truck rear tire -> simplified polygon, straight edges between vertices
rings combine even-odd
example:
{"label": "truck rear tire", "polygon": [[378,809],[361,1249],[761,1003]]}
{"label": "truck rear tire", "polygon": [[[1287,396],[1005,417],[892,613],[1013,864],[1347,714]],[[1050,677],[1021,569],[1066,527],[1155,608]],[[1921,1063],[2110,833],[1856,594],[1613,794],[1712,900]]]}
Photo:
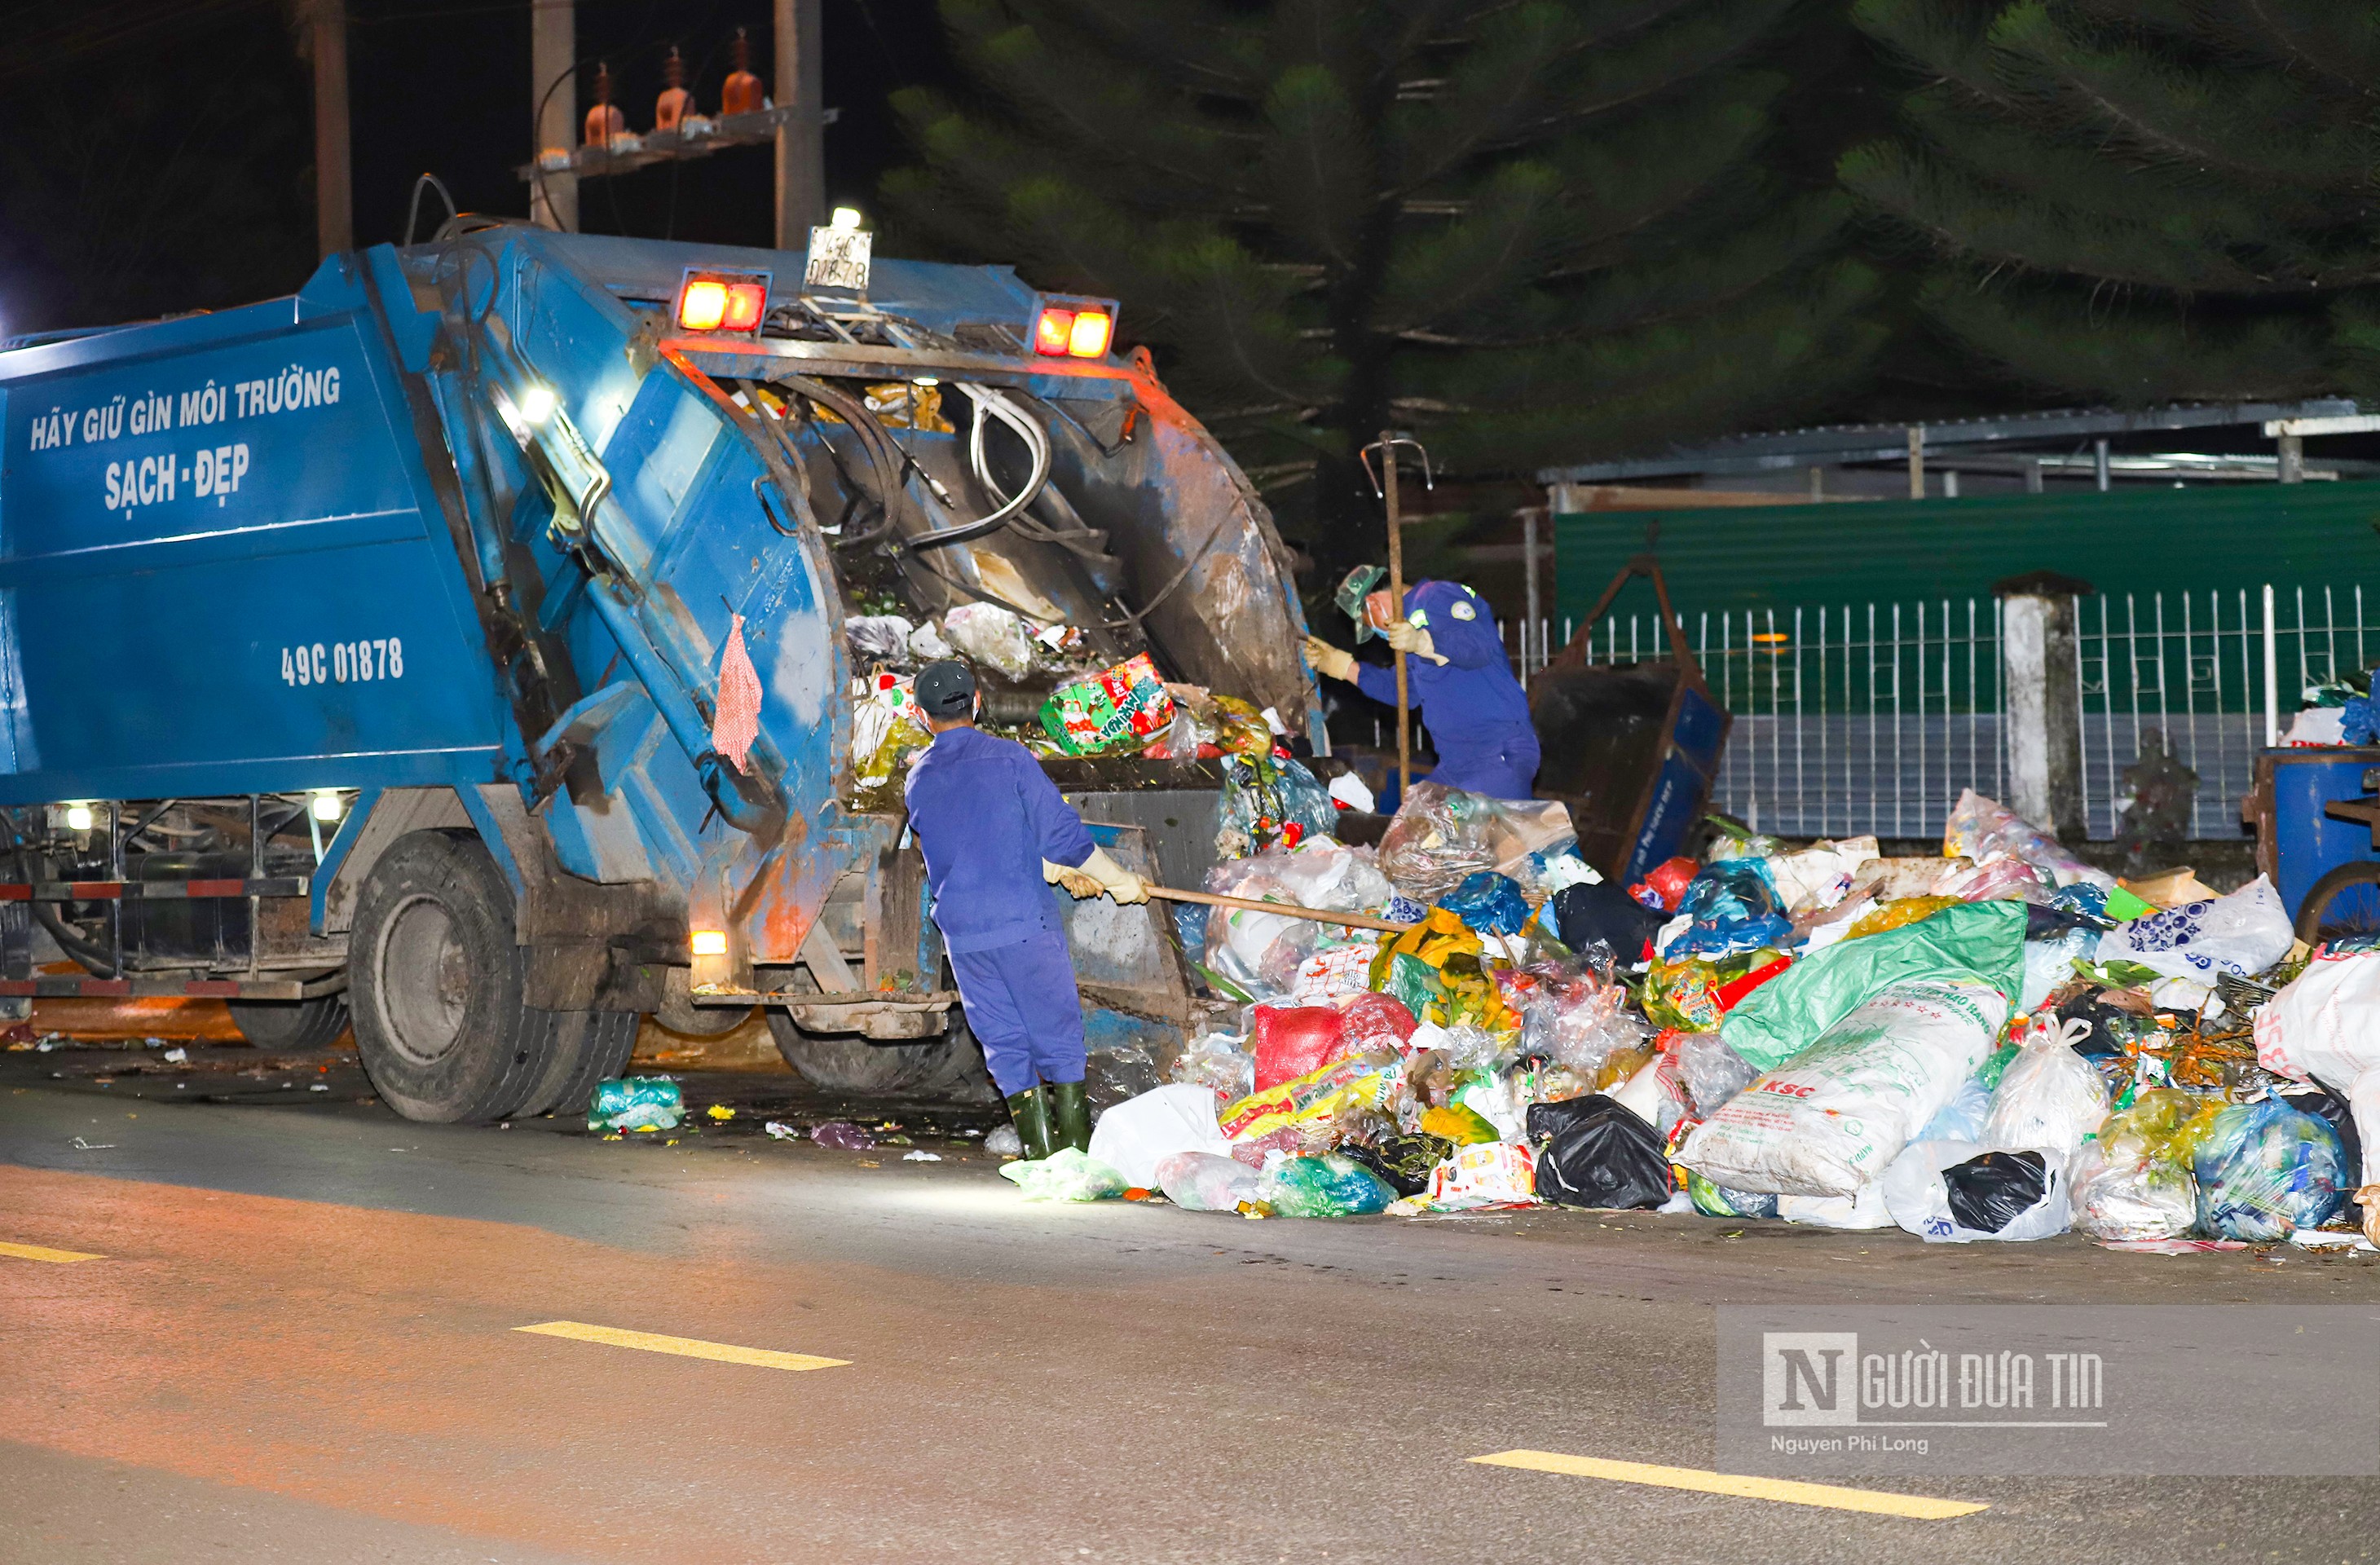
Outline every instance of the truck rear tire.
{"label": "truck rear tire", "polygon": [[249,1045],[266,1049],[313,1049],[330,1046],[346,1030],[350,1021],[345,997],[333,995],[297,1001],[231,1001],[226,1003],[234,1024]]}
{"label": "truck rear tire", "polygon": [[376,862],[358,896],[350,945],[350,1000],[357,1043],[364,1070],[383,1099],[404,1118],[432,1122],[498,1120],[516,1113],[547,1075],[559,1041],[550,1014],[524,1004],[527,951],[516,943],[513,897],[488,850],[474,837],[427,830],[404,836]]}
{"label": "truck rear tire", "polygon": [[829,1091],[973,1099],[972,1078],[981,1077],[985,1094],[990,1090],[980,1050],[954,1010],[950,1029],[940,1038],[915,1044],[879,1045],[856,1035],[811,1033],[798,1026],[783,1008],[771,1006],[765,1012],[771,1036],[789,1067],[810,1085]]}
{"label": "truck rear tire", "polygon": [[621,1075],[633,1050],[642,1016],[635,1012],[542,1012],[553,1037],[546,1069],[516,1112],[524,1116],[554,1113],[576,1116],[587,1111],[598,1083]]}

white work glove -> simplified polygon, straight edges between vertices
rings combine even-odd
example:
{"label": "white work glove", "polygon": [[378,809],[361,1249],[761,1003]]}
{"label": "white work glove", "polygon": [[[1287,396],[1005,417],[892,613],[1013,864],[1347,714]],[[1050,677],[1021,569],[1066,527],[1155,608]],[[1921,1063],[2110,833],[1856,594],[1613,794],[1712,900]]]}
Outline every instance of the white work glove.
{"label": "white work glove", "polygon": [[1383,637],[1395,650],[1410,655],[1424,658],[1442,666],[1450,661],[1446,657],[1436,652],[1427,628],[1415,626],[1409,620],[1399,620],[1385,627]]}
{"label": "white work glove", "polygon": [[1045,882],[1062,886],[1078,900],[1099,895],[1103,888],[1098,880],[1082,870],[1063,866],[1044,858],[1042,862]]}
{"label": "white work glove", "polygon": [[1078,867],[1062,870],[1057,881],[1079,900],[1107,892],[1121,904],[1146,904],[1149,898],[1148,884],[1140,877],[1121,867],[1101,849],[1095,847],[1091,855]]}
{"label": "white work glove", "polygon": [[1310,635],[1305,638],[1304,652],[1305,661],[1318,673],[1351,683],[1355,680],[1356,660],[1349,653]]}

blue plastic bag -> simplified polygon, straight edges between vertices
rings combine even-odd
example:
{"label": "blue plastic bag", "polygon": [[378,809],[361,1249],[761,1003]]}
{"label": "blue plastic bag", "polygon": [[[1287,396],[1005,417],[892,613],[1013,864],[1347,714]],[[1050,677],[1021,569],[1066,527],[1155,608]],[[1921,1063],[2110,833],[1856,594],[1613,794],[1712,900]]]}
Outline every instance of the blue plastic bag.
{"label": "blue plastic bag", "polygon": [[1530,910],[1519,885],[1510,878],[1491,870],[1473,872],[1436,905],[1458,916],[1474,931],[1503,935],[1517,934],[1529,920]]}
{"label": "blue plastic bag", "polygon": [[1671,942],[1662,954],[1671,961],[1692,956],[1716,958],[1780,943],[1791,938],[1791,925],[1765,859],[1737,857],[1704,867],[1687,886],[1677,912],[1692,920],[1690,927]]}
{"label": "blue plastic bag", "polygon": [[2294,1230],[2316,1228],[2338,1213],[2346,1199],[2347,1171],[2344,1146],[2337,1132],[2321,1118],[2296,1110],[2277,1098],[2222,1110],[2193,1154],[2200,1226],[2209,1236],[2264,1244],[2287,1239]]}

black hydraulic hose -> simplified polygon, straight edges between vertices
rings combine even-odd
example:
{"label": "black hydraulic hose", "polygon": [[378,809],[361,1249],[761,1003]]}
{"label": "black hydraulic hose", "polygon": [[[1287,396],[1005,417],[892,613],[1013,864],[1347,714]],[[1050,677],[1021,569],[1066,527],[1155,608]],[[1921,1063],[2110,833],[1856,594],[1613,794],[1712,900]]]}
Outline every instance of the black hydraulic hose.
{"label": "black hydraulic hose", "polygon": [[[67,955],[97,978],[115,978],[122,976],[122,970],[114,954],[82,938],[38,901],[28,901],[28,907],[32,916]],[[11,852],[19,880],[30,881],[33,878],[27,865],[21,835],[15,831],[12,819],[12,834],[18,838]]]}
{"label": "black hydraulic hose", "polygon": [[[804,377],[789,377],[782,383],[832,411],[848,426],[872,467],[884,521],[862,534],[834,540],[837,549],[854,548],[875,541],[898,529],[901,505],[906,499],[905,478],[915,462],[860,400],[820,381]],[[832,442],[824,443],[831,455],[835,452]],[[847,483],[853,476],[843,469]]]}

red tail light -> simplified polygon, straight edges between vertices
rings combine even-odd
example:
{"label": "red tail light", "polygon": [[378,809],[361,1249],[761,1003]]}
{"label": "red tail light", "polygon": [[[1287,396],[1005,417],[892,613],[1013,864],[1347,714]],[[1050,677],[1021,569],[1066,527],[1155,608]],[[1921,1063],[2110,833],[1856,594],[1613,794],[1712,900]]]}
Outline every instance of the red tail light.
{"label": "red tail light", "polygon": [[1034,351],[1040,355],[1056,357],[1068,355],[1076,321],[1076,312],[1071,309],[1045,305],[1038,317],[1035,332]]}
{"label": "red tail light", "polygon": [[759,328],[764,312],[766,298],[766,285],[757,283],[737,283],[727,285],[723,327],[726,331],[749,332]]}
{"label": "red tail light", "polygon": [[1113,300],[1044,296],[1034,321],[1032,351],[1042,357],[1104,358],[1111,345],[1117,309]]}
{"label": "red tail light", "polygon": [[684,277],[676,304],[676,320],[679,329],[691,333],[722,332],[747,334],[758,332],[766,315],[770,274],[688,269]]}

